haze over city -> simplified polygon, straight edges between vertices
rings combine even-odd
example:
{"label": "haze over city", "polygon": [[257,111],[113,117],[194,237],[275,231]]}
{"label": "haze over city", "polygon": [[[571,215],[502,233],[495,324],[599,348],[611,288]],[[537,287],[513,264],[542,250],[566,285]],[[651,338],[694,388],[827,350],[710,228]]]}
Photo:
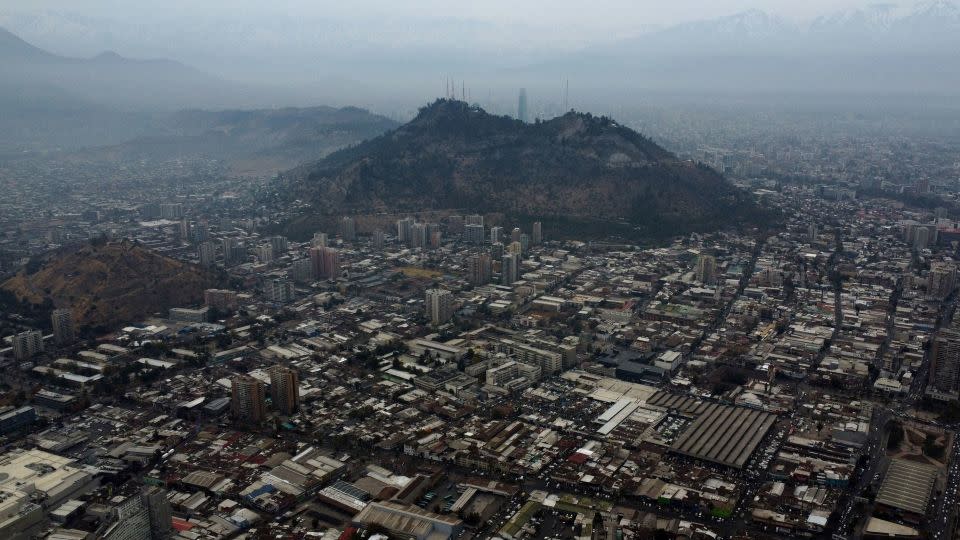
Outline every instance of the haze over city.
{"label": "haze over city", "polygon": [[7,0],[0,10],[0,537],[12,540],[601,540],[960,539],[960,318],[956,317],[960,244],[960,3],[944,0],[876,4],[857,1],[631,1],[336,2]]}

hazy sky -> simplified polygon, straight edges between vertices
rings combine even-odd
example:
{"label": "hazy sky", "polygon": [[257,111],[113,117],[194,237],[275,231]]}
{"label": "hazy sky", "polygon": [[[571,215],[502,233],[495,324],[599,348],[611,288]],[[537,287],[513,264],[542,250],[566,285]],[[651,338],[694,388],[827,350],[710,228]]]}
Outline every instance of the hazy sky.
{"label": "hazy sky", "polygon": [[[144,0],[4,0],[1,10],[27,11],[52,10],[72,12],[92,17],[124,18],[133,17],[157,20],[187,16],[210,16],[250,17],[251,23],[262,17],[290,15],[310,17],[344,19],[372,18],[415,19],[458,18],[535,27],[568,26],[621,29],[630,25],[664,25],[731,14],[749,9],[759,9],[791,19],[804,19],[828,12],[875,3],[867,0],[594,0],[587,2],[580,0],[486,0],[480,1],[416,0],[276,0],[269,2],[258,0],[170,0],[149,2]],[[918,0],[900,0],[897,4],[907,6],[915,4]]]}

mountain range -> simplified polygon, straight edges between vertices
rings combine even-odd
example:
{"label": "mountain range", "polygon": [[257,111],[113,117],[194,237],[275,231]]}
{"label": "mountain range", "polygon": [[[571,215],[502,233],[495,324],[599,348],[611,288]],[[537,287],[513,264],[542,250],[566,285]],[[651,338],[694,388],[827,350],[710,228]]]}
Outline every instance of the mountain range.
{"label": "mountain range", "polygon": [[497,116],[461,101],[443,99],[423,108],[413,121],[370,141],[333,153],[321,161],[299,167],[282,176],[274,193],[312,203],[314,215],[366,214],[454,209],[504,214],[514,218],[536,217],[550,222],[604,223],[612,230],[631,230],[639,235],[657,235],[709,229],[736,224],[758,222],[763,218],[750,197],[709,167],[680,159],[644,136],[607,118],[574,112],[544,122],[526,123],[504,116]]}
{"label": "mountain range", "polygon": [[429,18],[413,22],[355,21],[321,17],[303,18],[280,16],[253,21],[227,13],[212,20],[182,16],[139,33],[119,19],[95,19],[54,12],[1,16],[1,20],[60,50],[80,41],[84,51],[114,49],[186,59],[205,70],[233,80],[258,81],[271,87],[243,94],[235,85],[220,97],[260,107],[275,103],[289,103],[294,89],[317,100],[375,104],[418,103],[426,95],[435,95],[443,77],[453,74],[474,88],[474,96],[507,92],[512,103],[517,87],[527,87],[531,93],[557,95],[558,82],[569,78],[580,102],[596,103],[618,90],[622,99],[638,91],[755,93],[759,92],[957,95],[960,72],[960,8],[955,0],[933,0],[903,6],[881,3],[831,12],[800,23],[765,11],[753,10],[664,27],[638,27],[631,33],[617,21],[609,23],[619,30],[601,38],[568,38],[565,30],[549,32],[536,26],[465,19]]}

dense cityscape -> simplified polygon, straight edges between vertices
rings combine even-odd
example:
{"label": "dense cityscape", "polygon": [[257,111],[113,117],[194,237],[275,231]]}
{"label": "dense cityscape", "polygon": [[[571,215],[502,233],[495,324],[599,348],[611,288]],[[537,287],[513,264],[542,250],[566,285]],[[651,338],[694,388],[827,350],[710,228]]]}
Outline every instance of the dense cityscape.
{"label": "dense cityscape", "polygon": [[960,6],[948,0],[830,10],[769,0],[769,13],[729,0],[667,6],[641,0],[612,0],[599,7],[563,0],[545,4],[488,0],[470,6],[428,2],[183,2],[14,1],[0,8],[0,389],[0,540],[784,540],[960,540],[960,111],[956,104]]}
{"label": "dense cityscape", "polygon": [[[950,537],[956,523],[960,319],[955,324],[957,223],[948,210],[956,186],[944,177],[901,186],[885,182],[866,193],[856,177],[821,183],[736,175],[733,180],[784,217],[775,227],[684,235],[654,246],[571,239],[534,222],[513,223],[496,216],[431,212],[420,215],[342,216],[304,242],[265,232],[289,210],[261,205],[262,182],[229,178],[214,164],[166,164],[92,173],[98,183],[67,182],[54,170],[32,167],[34,182],[8,184],[22,191],[4,201],[4,267],[14,276],[39,255],[81,243],[125,257],[142,248],[220,273],[220,285],[205,290],[202,302],[123,321],[107,332],[62,305],[41,322],[7,312],[3,320],[5,408],[0,420],[6,443],[0,462],[3,537],[120,538],[130,526],[166,538],[332,538],[388,532],[411,537],[746,538],[837,535],[870,538]],[[942,200],[943,206],[920,208],[902,202],[905,194]]]}

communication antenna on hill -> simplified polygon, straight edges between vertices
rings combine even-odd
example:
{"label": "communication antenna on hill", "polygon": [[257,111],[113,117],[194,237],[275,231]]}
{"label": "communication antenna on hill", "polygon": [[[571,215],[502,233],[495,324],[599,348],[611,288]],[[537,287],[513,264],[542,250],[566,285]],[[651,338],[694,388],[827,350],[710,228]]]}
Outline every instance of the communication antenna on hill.
{"label": "communication antenna on hill", "polygon": [[565,79],[565,84],[563,100],[563,110],[564,114],[569,111],[569,79]]}
{"label": "communication antenna on hill", "polygon": [[461,97],[463,101],[466,101],[466,96],[465,83],[466,82],[462,81],[462,93]]}

